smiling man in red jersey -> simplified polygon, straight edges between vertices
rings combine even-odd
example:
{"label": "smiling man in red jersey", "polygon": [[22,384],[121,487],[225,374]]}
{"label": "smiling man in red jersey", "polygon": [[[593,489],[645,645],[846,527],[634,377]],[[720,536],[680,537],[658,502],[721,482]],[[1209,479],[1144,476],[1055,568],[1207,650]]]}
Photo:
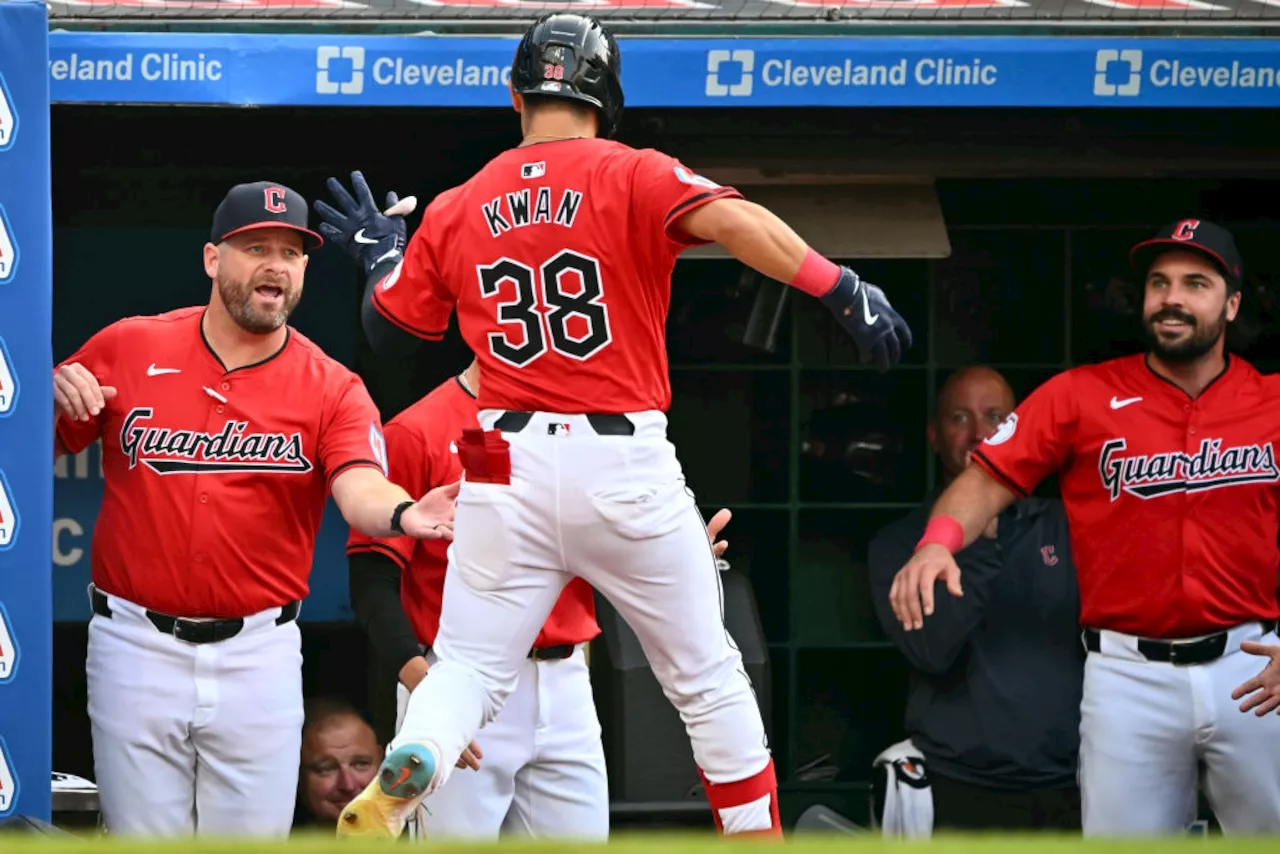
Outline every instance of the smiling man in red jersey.
{"label": "smiling man in red jersey", "polygon": [[1227,347],[1242,299],[1242,261],[1229,231],[1209,221],[1184,218],[1132,248],[1131,261],[1144,282],[1142,325],[1148,352],[1067,370],[1038,387],[974,452],[974,463],[936,500],[924,537],[889,592],[895,614],[907,630],[919,629],[933,612],[934,595],[965,595],[953,553],[975,540],[993,516],[1057,471],[1069,523],[1081,597],[1082,642],[1088,651],[1081,709],[1080,779],[1084,833],[1089,836],[1177,834],[1195,819],[1201,767],[1206,797],[1226,834],[1280,833],[1280,717],[1242,714],[1232,696],[1258,669],[1257,643],[1276,643],[1280,510],[1280,378],[1262,375]]}

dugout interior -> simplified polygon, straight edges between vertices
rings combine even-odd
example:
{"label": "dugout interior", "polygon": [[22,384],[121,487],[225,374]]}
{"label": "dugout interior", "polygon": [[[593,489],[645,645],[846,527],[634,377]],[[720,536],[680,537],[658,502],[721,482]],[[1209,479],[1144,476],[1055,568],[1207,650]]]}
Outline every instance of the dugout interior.
{"label": "dugout interior", "polygon": [[[871,758],[900,735],[907,669],[875,624],[865,580],[865,549],[875,530],[919,502],[938,479],[923,433],[936,391],[950,369],[976,361],[1002,370],[1020,397],[1063,368],[1136,350],[1139,284],[1127,269],[1127,248],[1162,223],[1189,215],[1214,219],[1234,230],[1246,263],[1245,313],[1263,333],[1247,354],[1264,371],[1280,367],[1280,337],[1274,324],[1280,231],[1274,212],[1280,181],[1273,115],[1264,110],[628,110],[619,139],[635,146],[656,146],[784,211],[801,233],[884,288],[912,325],[917,342],[900,367],[883,377],[861,365],[821,306],[749,275],[734,261],[692,252],[677,265],[671,315],[672,436],[707,517],[722,505],[734,510],[728,558],[744,585],[738,600],[758,615],[763,679],[787,825],[808,805],[823,802],[864,824]],[[209,287],[199,259],[214,208],[230,184],[268,178],[289,184],[311,200],[325,195],[324,178],[361,168],[379,196],[389,188],[426,199],[459,181],[518,138],[517,117],[507,110],[112,107],[53,106],[54,359],[63,359],[91,334],[116,318],[206,301]],[[386,419],[469,362],[457,337],[402,363],[372,359],[359,328],[360,283],[345,255],[328,247],[313,257],[294,325],[364,377]],[[302,610],[306,692],[343,694],[369,710],[385,740],[393,719],[395,665],[374,660],[346,605],[346,557],[330,546],[318,549],[311,598]],[[76,600],[55,612],[85,611],[55,625],[54,770],[93,777],[84,677],[87,606]],[[57,597],[83,597],[91,518],[83,518],[76,559],[54,567]],[[654,757],[687,755],[687,744],[650,746]],[[608,690],[620,667],[596,671],[597,691]],[[618,732],[618,717],[605,715],[606,738]],[[637,721],[650,713],[640,706],[621,720]],[[666,800],[698,801],[675,788]]]}

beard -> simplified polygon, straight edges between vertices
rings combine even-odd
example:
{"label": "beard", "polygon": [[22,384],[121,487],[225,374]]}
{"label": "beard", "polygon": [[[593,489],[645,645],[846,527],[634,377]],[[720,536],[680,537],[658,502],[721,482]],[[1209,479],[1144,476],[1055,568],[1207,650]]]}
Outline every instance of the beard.
{"label": "beard", "polygon": [[[1193,362],[1212,351],[1224,334],[1227,326],[1226,309],[1225,304],[1219,317],[1202,328],[1197,319],[1190,314],[1174,308],[1162,309],[1145,318],[1142,325],[1143,336],[1151,353],[1168,364],[1185,364]],[[1171,341],[1162,338],[1155,330],[1155,325],[1164,320],[1177,320],[1187,324],[1191,334],[1181,340]]]}
{"label": "beard", "polygon": [[[234,280],[219,273],[216,279],[218,293],[229,314],[242,329],[253,334],[266,334],[274,331],[286,323],[292,311],[300,301],[301,289],[289,283],[287,279],[261,275],[255,277],[246,282]],[[275,287],[281,290],[283,296],[279,307],[256,306],[254,300],[254,291],[263,286]]]}

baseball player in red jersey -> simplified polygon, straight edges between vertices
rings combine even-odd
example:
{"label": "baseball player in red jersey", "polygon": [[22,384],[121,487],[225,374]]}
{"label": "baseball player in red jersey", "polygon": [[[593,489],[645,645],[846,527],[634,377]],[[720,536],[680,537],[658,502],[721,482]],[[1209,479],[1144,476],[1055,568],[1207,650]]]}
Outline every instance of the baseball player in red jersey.
{"label": "baseball player in red jersey", "polygon": [[378,347],[388,323],[422,338],[440,337],[456,304],[461,332],[480,362],[480,425],[457,438],[464,475],[435,651],[440,660],[412,693],[406,715],[377,781],[355,799],[338,823],[341,834],[396,835],[419,800],[442,785],[479,727],[496,716],[513,689],[530,646],[566,584],[578,575],[607,597],[634,630],[663,689],[684,720],[717,826],[726,834],[753,833],[780,836],[775,772],[759,708],[739,652],[723,625],[720,575],[696,503],[665,429],[670,392],[664,339],[672,269],[681,250],[716,241],[753,269],[822,299],[869,360],[886,369],[898,360],[911,334],[880,290],[814,252],[779,218],[658,151],[634,149],[611,140],[623,105],[618,44],[588,16],[556,13],[537,20],[517,47],[512,69],[512,104],[520,114],[524,142],[492,159],[473,179],[434,198],[402,259],[404,220],[379,211],[360,174],[353,175],[355,199],[334,179],[329,184],[341,211],[320,202],[321,230],[358,258],[368,276],[366,327]]}
{"label": "baseball player in red jersey", "polygon": [[1259,660],[1241,652],[1242,644],[1276,641],[1280,468],[1275,457],[1280,438],[1280,378],[1261,375],[1224,345],[1241,301],[1242,264],[1230,232],[1208,221],[1189,219],[1172,224],[1132,249],[1134,267],[1145,279],[1143,322],[1148,352],[1069,370],[1042,384],[973,454],[974,463],[939,497],[917,551],[896,578],[889,597],[905,628],[919,628],[931,612],[937,580],[954,596],[965,595],[953,553],[974,540],[996,513],[1058,471],[1078,573],[1087,660],[1082,704],[1080,768],[1084,832],[1089,836],[1176,833],[1196,817],[1198,764],[1203,764],[1205,793],[1225,833],[1240,834],[1280,832],[1280,718],[1240,714],[1231,692],[1254,672]]}
{"label": "baseball player in red jersey", "polygon": [[[494,839],[503,833],[602,840],[609,836],[609,797],[600,728],[585,656],[585,645],[599,634],[592,588],[578,577],[568,582],[528,655],[516,687],[500,714],[486,725],[459,763],[479,772],[464,775],[428,798],[407,827],[414,837],[421,821],[424,837]],[[437,657],[431,648],[437,634],[446,575],[447,543],[406,538],[374,539],[353,530],[348,541],[353,609],[381,655],[390,660],[405,662],[399,672],[397,730],[401,725],[409,697]],[[445,382],[387,423],[385,431],[390,477],[416,495],[439,485],[456,481],[463,475],[454,440],[478,422],[479,365],[474,361],[464,372]],[[707,524],[712,540],[731,517],[723,509]],[[718,557],[728,548],[721,540],[712,549]]]}
{"label": "baseball player in red jersey", "polygon": [[361,380],[286,324],[302,293],[307,252],[323,242],[307,225],[307,201],[281,184],[264,182],[234,186],[214,214],[211,242],[204,246],[205,270],[214,283],[208,305],[115,322],[92,337],[54,371],[56,454],[74,454],[101,438],[105,489],[92,543],[87,685],[97,781],[104,823],[111,835],[187,835],[287,836],[293,816],[303,716],[300,637],[295,619],[306,594],[316,536],[329,493],[349,524],[373,536],[449,537],[456,485],[434,491],[417,503],[385,477],[386,460],[379,416]]}

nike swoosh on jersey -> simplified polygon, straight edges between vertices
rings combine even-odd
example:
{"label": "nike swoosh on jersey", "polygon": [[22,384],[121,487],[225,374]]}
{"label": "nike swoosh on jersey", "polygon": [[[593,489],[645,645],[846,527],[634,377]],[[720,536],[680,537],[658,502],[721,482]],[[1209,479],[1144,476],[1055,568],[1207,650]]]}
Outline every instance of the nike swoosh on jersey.
{"label": "nike swoosh on jersey", "polygon": [[1142,397],[1134,397],[1121,400],[1113,396],[1110,401],[1110,408],[1114,410],[1119,409],[1142,400]]}
{"label": "nike swoosh on jersey", "polygon": [[355,234],[353,239],[358,243],[371,245],[377,243],[378,241],[365,236],[365,229],[362,228]]}
{"label": "nike swoosh on jersey", "polygon": [[166,374],[172,374],[181,373],[180,369],[166,368],[159,368],[153,363],[147,368],[147,376],[156,376]]}

